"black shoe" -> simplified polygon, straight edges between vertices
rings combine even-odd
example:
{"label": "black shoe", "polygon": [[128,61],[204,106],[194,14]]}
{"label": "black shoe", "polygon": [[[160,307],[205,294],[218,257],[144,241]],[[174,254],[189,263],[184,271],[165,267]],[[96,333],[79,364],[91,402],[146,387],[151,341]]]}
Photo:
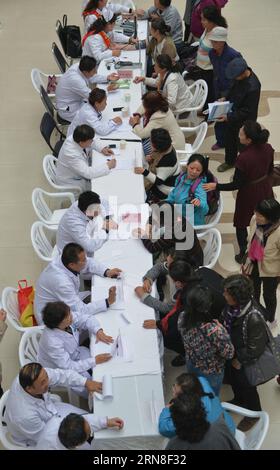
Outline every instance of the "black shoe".
{"label": "black shoe", "polygon": [[185,356],[181,355],[177,355],[171,362],[171,365],[174,367],[178,367],[182,366],[186,364],[186,361]]}
{"label": "black shoe", "polygon": [[242,264],[246,261],[247,255],[246,253],[240,253],[236,255],[235,256],[235,260],[238,264]]}

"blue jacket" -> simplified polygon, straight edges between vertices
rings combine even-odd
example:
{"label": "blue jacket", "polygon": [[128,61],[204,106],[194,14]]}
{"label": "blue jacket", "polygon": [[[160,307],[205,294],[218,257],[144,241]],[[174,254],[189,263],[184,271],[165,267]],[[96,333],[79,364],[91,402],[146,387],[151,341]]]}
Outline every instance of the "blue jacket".
{"label": "blue jacket", "polygon": [[226,97],[228,92],[232,85],[233,81],[226,78],[225,71],[227,66],[229,62],[238,57],[242,57],[242,55],[237,51],[229,46],[226,42],[221,56],[217,55],[214,49],[210,49],[209,56],[210,60],[213,66],[214,77],[214,81],[215,99],[222,97]]}
{"label": "blue jacket", "polygon": [[[175,186],[169,194],[166,201],[172,204],[182,204],[182,215],[186,217],[186,206],[189,195],[190,188],[195,180],[187,179],[187,173],[184,175],[179,175],[175,182]],[[207,193],[203,190],[202,185],[207,182],[205,176],[196,188],[194,193],[194,197],[199,199],[201,204],[198,208],[194,206],[194,225],[201,225],[205,224],[205,216],[207,215],[209,208],[207,202]]]}
{"label": "blue jacket", "polygon": [[[219,419],[222,413],[226,424],[233,435],[235,435],[236,426],[232,418],[229,413],[225,411],[222,407],[219,399],[214,393],[214,392],[206,378],[199,376],[198,378],[200,382],[205,393],[212,393],[214,398],[211,398],[207,396],[201,398],[203,404],[207,415],[207,419],[209,423],[212,423]],[[175,426],[171,417],[170,408],[166,407],[162,411],[159,418],[159,432],[164,436],[170,438],[175,436],[176,434]]]}

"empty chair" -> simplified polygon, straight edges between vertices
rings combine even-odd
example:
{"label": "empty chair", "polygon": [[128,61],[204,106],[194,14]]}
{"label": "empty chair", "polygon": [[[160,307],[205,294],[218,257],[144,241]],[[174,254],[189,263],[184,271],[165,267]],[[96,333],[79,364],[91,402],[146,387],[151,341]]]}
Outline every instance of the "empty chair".
{"label": "empty chair", "polygon": [[49,226],[40,221],[36,221],[38,222],[34,222],[31,228],[31,241],[34,249],[39,258],[44,261],[49,262],[55,257],[58,252],[57,251],[55,241],[56,243],[56,238],[57,228]]}
{"label": "empty chair", "polygon": [[66,71],[69,67],[69,65],[58,47],[54,41],[52,44],[52,52],[55,60],[62,74],[66,72]]}
{"label": "empty chair", "polygon": [[77,186],[78,187],[70,186],[66,186],[68,185],[63,186],[56,184],[56,159],[54,156],[50,155],[46,155],[43,160],[43,170],[46,178],[50,185],[55,189],[59,191],[69,192],[69,191],[74,193],[75,197],[77,197],[81,193],[81,189]]}
{"label": "empty chair", "polygon": [[191,154],[198,152],[200,148],[203,143],[207,133],[208,126],[206,122],[202,122],[202,123],[195,127],[179,127],[183,132],[185,136],[189,134],[196,134],[195,140],[194,140],[193,144],[185,143],[185,150],[176,150],[177,155],[181,165],[186,165],[187,161]]}
{"label": "empty chair", "polygon": [[20,368],[27,364],[31,362],[37,362],[37,357],[39,345],[39,341],[42,334],[43,326],[39,326],[27,331],[22,335],[19,346],[19,358]]}
{"label": "empty chair", "polygon": [[[41,134],[51,150],[52,150],[54,157],[58,157],[59,152],[63,144],[65,136],[58,127],[52,115],[47,112],[43,115],[40,125],[40,130]],[[54,131],[55,130],[59,135],[59,139],[53,146],[51,142]]]}
{"label": "empty chair", "polygon": [[[34,89],[35,87],[36,92],[40,94],[40,87],[42,86],[45,90],[47,93],[48,78],[50,75],[52,76],[53,74],[46,74],[34,67],[31,71],[31,79]],[[48,93],[48,95],[51,99],[51,97],[55,97],[55,93]],[[56,75],[57,79],[60,75]]]}
{"label": "empty chair", "polygon": [[197,112],[202,110],[206,100],[208,92],[208,88],[207,84],[204,80],[200,79],[189,86],[189,90],[190,90],[193,96],[193,97],[187,108],[176,110],[175,115],[178,121],[179,119],[179,115],[184,113],[189,112],[188,117],[182,120],[188,121],[197,125],[199,121],[199,117],[197,116]]}
{"label": "empty chair", "polygon": [[52,226],[57,227],[62,217],[67,209],[58,209],[52,210],[48,203],[54,202],[57,205],[63,202],[67,202],[69,207],[75,200],[73,193],[70,192],[52,193],[47,192],[39,188],[35,188],[32,193],[32,202],[34,210],[41,221],[48,225]]}
{"label": "empty chair", "polygon": [[2,294],[2,301],[3,307],[7,313],[7,320],[11,326],[17,330],[18,332],[22,333],[30,329],[36,328],[38,327],[26,327],[22,326],[19,320],[20,315],[18,303],[17,289],[12,287],[4,287]]}
{"label": "empty chair", "polygon": [[222,405],[225,410],[235,413],[243,417],[259,418],[255,425],[248,431],[244,433],[237,429],[235,435],[235,437],[239,445],[242,450],[260,450],[261,447],[268,432],[269,426],[269,416],[267,412],[263,411],[255,411],[249,410],[223,401]]}
{"label": "empty chair", "polygon": [[218,203],[218,208],[215,214],[205,216],[205,224],[203,225],[195,225],[194,228],[197,231],[202,231],[204,232],[216,226],[219,222],[223,212],[223,200],[222,193],[220,193],[220,195]]}
{"label": "empty chair", "polygon": [[43,103],[45,107],[47,112],[55,119],[56,118],[57,123],[63,126],[67,126],[71,123],[70,122],[61,118],[58,113],[56,108],[52,102],[43,86],[41,84],[40,89],[40,96]]}
{"label": "empty chair", "polygon": [[213,228],[203,233],[198,233],[197,236],[200,241],[202,246],[204,257],[204,266],[210,269],[214,268],[215,265],[219,257],[221,251],[222,241],[220,232],[215,228]]}

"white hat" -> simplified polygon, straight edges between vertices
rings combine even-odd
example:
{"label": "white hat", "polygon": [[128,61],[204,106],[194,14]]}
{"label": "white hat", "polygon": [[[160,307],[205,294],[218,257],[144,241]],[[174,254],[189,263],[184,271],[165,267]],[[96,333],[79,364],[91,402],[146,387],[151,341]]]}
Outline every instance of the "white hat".
{"label": "white hat", "polygon": [[214,28],[213,28],[208,36],[208,38],[209,40],[225,42],[227,41],[228,33],[228,32],[227,28],[221,27],[216,27]]}

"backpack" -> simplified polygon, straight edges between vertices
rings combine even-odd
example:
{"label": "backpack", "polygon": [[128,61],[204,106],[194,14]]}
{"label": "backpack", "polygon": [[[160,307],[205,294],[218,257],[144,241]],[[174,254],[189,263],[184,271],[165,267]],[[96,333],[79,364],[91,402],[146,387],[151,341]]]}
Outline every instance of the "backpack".
{"label": "backpack", "polygon": [[[216,213],[218,209],[218,203],[220,198],[220,194],[218,190],[215,190],[207,192],[207,202],[209,209],[207,215],[212,215]],[[198,177],[195,181],[190,187],[189,192],[186,203],[189,204],[195,197],[195,191],[198,186],[201,182],[202,181],[202,177]],[[218,182],[216,177],[214,176],[210,170],[207,170],[206,177],[206,183],[214,182]],[[185,174],[186,173],[181,173],[178,178],[177,184],[179,184]]]}
{"label": "backpack", "polygon": [[64,51],[66,55],[72,58],[77,58],[81,57],[82,53],[81,38],[81,34],[79,26],[73,25],[67,25],[67,15],[63,15],[62,25],[60,30],[59,35]]}

